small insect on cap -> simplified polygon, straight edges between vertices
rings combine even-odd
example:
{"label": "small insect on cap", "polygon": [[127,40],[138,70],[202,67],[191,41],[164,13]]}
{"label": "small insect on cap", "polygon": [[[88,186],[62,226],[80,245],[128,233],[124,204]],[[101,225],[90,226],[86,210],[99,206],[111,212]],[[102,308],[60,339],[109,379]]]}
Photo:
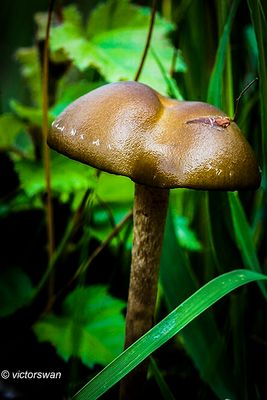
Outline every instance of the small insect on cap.
{"label": "small insect on cap", "polygon": [[64,110],[54,122],[47,141],[51,147],[71,158],[105,171],[129,177],[134,181],[146,185],[164,188],[185,187],[199,189],[213,189],[232,190],[257,188],[260,183],[260,172],[253,151],[236,124],[229,119],[223,112],[206,103],[173,100],[163,96],[144,84],[133,82],[118,82],[98,88],[79,98]]}

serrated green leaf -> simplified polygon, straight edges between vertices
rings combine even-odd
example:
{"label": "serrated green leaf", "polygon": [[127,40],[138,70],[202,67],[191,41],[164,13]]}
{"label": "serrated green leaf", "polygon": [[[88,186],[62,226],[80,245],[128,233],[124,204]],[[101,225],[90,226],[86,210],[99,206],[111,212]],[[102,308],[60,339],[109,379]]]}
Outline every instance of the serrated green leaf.
{"label": "serrated green leaf", "polygon": [[33,103],[36,107],[41,107],[41,70],[38,51],[37,47],[29,47],[27,48],[19,48],[16,53],[16,59],[20,62],[21,72],[22,76],[25,78],[26,82],[31,94],[31,98]]}
{"label": "serrated green leaf", "polygon": [[[96,182],[95,174],[95,170],[90,167],[58,154],[54,153],[51,164],[52,173],[51,174],[51,183],[53,192],[57,195],[60,195],[62,201],[67,201],[73,192],[84,191],[95,186]],[[15,168],[19,176],[22,188],[30,198],[45,192],[45,182],[43,165],[34,161],[23,160],[15,163]]]}
{"label": "serrated green leaf", "polygon": [[[42,112],[41,108],[37,108],[26,106],[15,100],[11,100],[10,102],[10,106],[11,108],[17,116],[24,120],[40,127],[42,126]],[[50,118],[51,124],[53,120],[52,116],[51,115]]]}
{"label": "serrated green leaf", "polygon": [[[150,15],[150,9],[145,7],[139,7],[136,5],[132,4],[127,0],[122,0],[120,1],[107,1],[103,3],[98,5],[91,14],[87,23],[87,33],[89,38],[93,37],[105,31],[120,29],[124,27],[134,26],[135,27],[143,27],[147,25]],[[169,24],[170,28],[171,30],[171,24]],[[129,18],[125,18],[126,15]],[[101,24],[98,22],[101,21]]]}
{"label": "serrated green leaf", "polygon": [[[142,57],[149,25],[150,15],[149,9],[143,7],[130,4],[128,0],[118,1],[109,0],[92,11],[89,19],[87,31],[81,27],[80,19],[78,18],[79,12],[72,7],[72,13],[67,14],[68,8],[65,9],[63,24],[51,30],[51,50],[56,51],[62,49],[79,69],[83,70],[91,66],[97,69],[108,82],[123,80],[133,80]],[[173,28],[172,24],[157,15],[151,42],[151,47],[161,63],[165,71],[170,70],[174,50],[167,36]],[[141,82],[146,83],[163,93],[167,93],[169,88],[160,68],[151,51],[149,51],[140,79]],[[174,70],[185,72],[185,65],[179,56]],[[111,24],[110,16],[111,10],[113,15]]]}
{"label": "serrated green leaf", "polygon": [[0,316],[3,317],[12,314],[20,308],[26,305],[32,298],[34,294],[34,289],[29,278],[23,271],[18,268],[10,268],[7,270],[1,272],[0,277],[0,302],[1,306],[0,311]]}
{"label": "serrated green leaf", "polygon": [[59,355],[66,360],[73,356],[78,356],[86,366],[93,367],[95,363],[105,365],[109,362],[122,351],[124,336],[124,319],[122,315],[122,311],[125,306],[124,302],[109,295],[106,286],[95,286],[78,288],[68,295],[63,305],[63,312],[61,316],[56,316],[52,314],[45,317],[33,327],[39,341],[49,341],[55,346]]}
{"label": "serrated green leaf", "polygon": [[0,116],[0,148],[4,150],[12,148],[19,149],[26,151],[28,150],[29,152],[32,147],[32,143],[29,136],[25,131],[25,126],[23,122],[22,122],[12,114],[7,113]]}
{"label": "serrated green leaf", "polygon": [[56,27],[52,27],[51,32],[50,46],[52,51],[64,49],[68,55],[67,45],[78,39],[82,37],[84,32],[83,31],[81,23],[81,15],[75,5],[71,5],[64,8],[63,13],[63,18],[64,22]]}

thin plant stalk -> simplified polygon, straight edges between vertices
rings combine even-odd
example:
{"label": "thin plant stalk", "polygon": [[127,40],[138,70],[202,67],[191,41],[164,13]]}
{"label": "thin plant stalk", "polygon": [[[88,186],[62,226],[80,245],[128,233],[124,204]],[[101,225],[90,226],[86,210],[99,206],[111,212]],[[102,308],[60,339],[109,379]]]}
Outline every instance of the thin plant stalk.
{"label": "thin plant stalk", "polygon": [[156,12],[157,8],[157,0],[153,0],[152,5],[151,12],[150,23],[147,37],[145,46],[140,64],[136,73],[134,80],[137,81],[139,80],[147,55],[149,48],[152,36],[153,29],[155,21]]}
{"label": "thin plant stalk", "polygon": [[[46,216],[47,231],[48,245],[48,255],[49,263],[52,258],[55,246],[54,241],[54,229],[53,206],[52,200],[51,179],[51,171],[50,152],[49,148],[47,144],[48,128],[48,90],[49,70],[48,66],[49,56],[49,35],[52,17],[52,13],[55,1],[51,0],[49,6],[47,23],[46,27],[46,31],[43,54],[42,75],[42,113],[43,117],[42,122],[43,144],[43,156],[45,176],[46,194],[46,202],[45,206]],[[48,304],[53,296],[54,286],[54,282],[53,275],[50,275],[48,290]]]}

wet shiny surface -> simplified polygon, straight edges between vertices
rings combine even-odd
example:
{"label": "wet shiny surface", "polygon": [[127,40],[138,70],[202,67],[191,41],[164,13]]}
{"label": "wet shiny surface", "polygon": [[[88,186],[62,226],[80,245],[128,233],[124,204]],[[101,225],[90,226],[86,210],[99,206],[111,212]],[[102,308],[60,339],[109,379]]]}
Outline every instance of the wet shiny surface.
{"label": "wet shiny surface", "polygon": [[[234,122],[225,127],[208,122],[226,116],[223,112],[212,106],[205,103],[172,100],[162,96],[147,86],[136,82],[120,82],[103,86],[78,99],[62,112],[53,125],[50,131],[48,142],[51,147],[69,157],[105,171],[130,177],[135,182],[164,188],[185,187],[200,189],[216,189],[233,190],[259,187],[260,182],[259,168],[252,149]],[[195,119],[195,123],[187,123]]]}

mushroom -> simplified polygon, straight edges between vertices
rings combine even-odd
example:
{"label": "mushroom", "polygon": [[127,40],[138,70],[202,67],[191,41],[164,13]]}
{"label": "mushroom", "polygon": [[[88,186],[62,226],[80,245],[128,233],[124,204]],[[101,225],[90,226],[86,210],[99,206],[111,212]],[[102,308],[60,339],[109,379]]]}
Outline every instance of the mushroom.
{"label": "mushroom", "polygon": [[[222,111],[207,103],[174,100],[161,95],[147,85],[135,82],[118,82],[103,86],[79,98],[66,108],[53,123],[48,139],[48,144],[57,151],[69,157],[107,172],[127,176],[135,182],[134,214],[134,234],[128,303],[127,307],[125,348],[129,346],[152,327],[157,291],[160,257],[170,188],[210,189],[223,190],[256,189],[260,183],[260,171],[252,149],[242,134],[235,122],[231,121]],[[144,363],[124,379],[122,387],[122,398],[138,398],[137,392],[140,388],[140,376],[145,373],[146,367]]]}

